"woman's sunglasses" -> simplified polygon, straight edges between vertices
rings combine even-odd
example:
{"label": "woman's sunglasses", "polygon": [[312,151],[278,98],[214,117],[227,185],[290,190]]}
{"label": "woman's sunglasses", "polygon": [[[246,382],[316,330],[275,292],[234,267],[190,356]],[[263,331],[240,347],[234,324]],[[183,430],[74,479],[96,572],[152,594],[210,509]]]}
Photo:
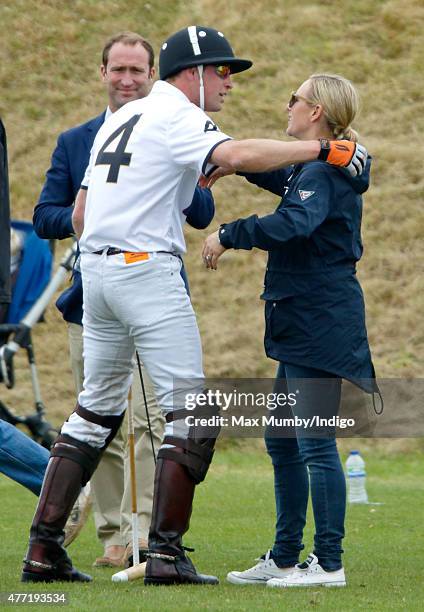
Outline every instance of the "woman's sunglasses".
{"label": "woman's sunglasses", "polygon": [[292,92],[288,103],[288,107],[291,108],[293,107],[295,103],[299,100],[303,100],[304,101],[308,104],[314,105],[315,103],[311,100],[303,96],[296,93],[297,92]]}

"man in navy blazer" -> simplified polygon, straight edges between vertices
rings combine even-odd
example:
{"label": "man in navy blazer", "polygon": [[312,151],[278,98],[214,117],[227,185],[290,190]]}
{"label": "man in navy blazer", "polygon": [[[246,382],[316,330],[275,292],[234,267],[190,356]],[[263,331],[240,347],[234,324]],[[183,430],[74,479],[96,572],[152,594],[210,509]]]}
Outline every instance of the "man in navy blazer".
{"label": "man in navy blazer", "polygon": [[[92,145],[99,128],[110,114],[131,100],[143,97],[149,93],[154,77],[154,53],[150,44],[136,33],[124,32],[110,38],[103,51],[101,73],[107,88],[109,105],[105,112],[85,123],[60,134],[37,206],[34,211],[33,222],[36,233],[42,238],[63,239],[72,236],[74,232],[71,219],[75,197],[79,189],[87,166]],[[129,470],[125,469],[124,480],[124,435],[117,435],[106,451],[99,467],[91,480],[94,502],[97,533],[104,546],[104,556],[96,560],[95,566],[121,566],[125,545],[129,544],[131,523]],[[146,421],[146,411],[141,401],[142,393],[139,378],[135,372],[133,394],[137,445],[136,445],[138,505],[139,509],[139,536],[141,549],[147,548],[147,538],[150,521],[153,491],[154,458]],[[82,289],[81,276],[78,270],[74,270],[73,283],[58,299],[57,305],[68,325],[72,367],[77,393],[81,390],[83,378],[82,345]],[[210,190],[197,187],[192,203],[184,211],[190,225],[198,229],[207,228],[214,215],[214,202]],[[150,422],[155,446],[159,448],[163,434],[163,418],[158,407],[150,384],[147,389]],[[132,553],[128,546],[124,560]],[[182,275],[189,290],[183,267]],[[145,383],[148,375],[144,372]],[[122,513],[121,534],[120,519]]]}

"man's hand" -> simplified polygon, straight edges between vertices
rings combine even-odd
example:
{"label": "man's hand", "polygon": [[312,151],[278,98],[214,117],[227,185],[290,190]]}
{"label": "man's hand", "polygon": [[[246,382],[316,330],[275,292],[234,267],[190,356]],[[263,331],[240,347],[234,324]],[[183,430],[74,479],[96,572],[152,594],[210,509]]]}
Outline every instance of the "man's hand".
{"label": "man's hand", "polygon": [[318,159],[325,161],[330,164],[346,168],[351,176],[355,177],[361,175],[365,167],[367,158],[367,150],[361,144],[346,140],[336,140],[320,139],[321,149]]}
{"label": "man's hand", "polygon": [[219,240],[218,235],[218,230],[208,237],[205,241],[203,248],[202,255],[206,268],[216,270],[217,268],[217,262],[219,258],[226,250],[222,245]]}
{"label": "man's hand", "polygon": [[202,175],[199,180],[199,186],[203,188],[207,187],[210,189],[218,179],[224,176],[230,175],[235,173],[235,170],[221,167],[217,167],[208,177]]}

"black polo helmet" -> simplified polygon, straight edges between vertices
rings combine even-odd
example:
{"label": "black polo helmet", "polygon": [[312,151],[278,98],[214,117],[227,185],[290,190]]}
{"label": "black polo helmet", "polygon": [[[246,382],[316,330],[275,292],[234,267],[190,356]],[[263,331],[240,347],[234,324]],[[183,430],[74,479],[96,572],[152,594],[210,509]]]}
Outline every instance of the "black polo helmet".
{"label": "black polo helmet", "polygon": [[160,51],[159,64],[160,79],[164,80],[171,76],[188,67],[213,64],[218,65],[223,64],[231,66],[231,73],[237,73],[249,69],[252,65],[252,61],[235,57],[232,47],[222,33],[212,28],[200,26],[190,26],[177,32],[168,38],[163,44]]}

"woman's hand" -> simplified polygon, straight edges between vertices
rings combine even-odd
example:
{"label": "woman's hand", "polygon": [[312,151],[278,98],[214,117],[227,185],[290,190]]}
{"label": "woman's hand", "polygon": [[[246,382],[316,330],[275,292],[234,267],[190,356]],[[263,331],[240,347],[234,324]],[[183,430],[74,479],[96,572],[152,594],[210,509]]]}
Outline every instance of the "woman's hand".
{"label": "woman's hand", "polygon": [[206,268],[216,270],[217,268],[217,262],[219,258],[227,249],[223,247],[219,240],[218,235],[218,230],[212,234],[206,239],[203,247],[202,256],[204,262],[206,266]]}

